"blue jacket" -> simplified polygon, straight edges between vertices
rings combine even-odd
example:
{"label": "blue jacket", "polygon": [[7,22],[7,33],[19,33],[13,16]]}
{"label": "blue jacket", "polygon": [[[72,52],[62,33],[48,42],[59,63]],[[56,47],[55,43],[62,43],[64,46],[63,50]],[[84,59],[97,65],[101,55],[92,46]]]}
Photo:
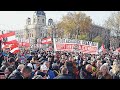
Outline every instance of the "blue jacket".
{"label": "blue jacket", "polygon": [[49,69],[48,74],[51,80],[52,79],[56,76],[55,75],[54,72],[51,70],[50,71]]}

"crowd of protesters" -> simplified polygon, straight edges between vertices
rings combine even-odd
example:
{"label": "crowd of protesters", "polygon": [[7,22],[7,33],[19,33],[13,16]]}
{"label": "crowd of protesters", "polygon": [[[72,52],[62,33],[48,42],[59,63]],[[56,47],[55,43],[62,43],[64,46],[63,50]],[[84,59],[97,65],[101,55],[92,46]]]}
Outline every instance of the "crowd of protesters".
{"label": "crowd of protesters", "polygon": [[0,54],[0,79],[120,79],[120,55],[116,55],[113,53],[109,51],[105,53],[101,53],[96,55],[86,54],[81,53],[83,52],[60,52],[46,51],[41,49],[33,51],[27,50],[18,54],[13,54],[9,52],[5,51],[2,51]]}

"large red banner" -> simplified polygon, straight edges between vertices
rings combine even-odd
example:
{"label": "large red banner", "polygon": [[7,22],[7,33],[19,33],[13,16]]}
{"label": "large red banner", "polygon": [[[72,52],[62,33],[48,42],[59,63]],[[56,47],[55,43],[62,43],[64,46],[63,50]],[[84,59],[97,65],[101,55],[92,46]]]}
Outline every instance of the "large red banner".
{"label": "large red banner", "polygon": [[73,41],[75,40],[66,39],[68,40],[64,39],[54,39],[54,50],[57,51],[66,51],[70,52],[77,51],[84,53],[93,54],[97,54],[98,52],[98,43],[87,41],[79,40],[79,43],[77,40]]}

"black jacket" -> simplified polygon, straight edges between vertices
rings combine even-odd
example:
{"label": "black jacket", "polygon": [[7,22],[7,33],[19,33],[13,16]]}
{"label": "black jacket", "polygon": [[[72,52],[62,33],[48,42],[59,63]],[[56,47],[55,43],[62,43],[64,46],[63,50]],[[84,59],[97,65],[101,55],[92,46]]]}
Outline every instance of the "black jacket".
{"label": "black jacket", "polygon": [[54,78],[55,79],[74,79],[72,77],[67,74],[63,74],[61,75],[60,75]]}
{"label": "black jacket", "polygon": [[80,79],[93,79],[92,75],[90,74],[93,74],[87,71],[85,70],[87,69],[81,68],[79,75],[80,75]]}
{"label": "black jacket", "polygon": [[20,70],[17,69],[15,70],[9,75],[8,79],[23,79],[23,77],[20,71]]}
{"label": "black jacket", "polygon": [[113,75],[112,78],[115,79],[120,79],[120,72],[118,72],[118,73]]}

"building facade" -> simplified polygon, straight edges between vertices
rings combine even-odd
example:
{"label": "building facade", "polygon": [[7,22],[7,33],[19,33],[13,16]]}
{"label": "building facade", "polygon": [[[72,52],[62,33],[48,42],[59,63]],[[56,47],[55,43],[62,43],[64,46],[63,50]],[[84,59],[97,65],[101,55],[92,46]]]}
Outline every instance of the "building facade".
{"label": "building facade", "polygon": [[[88,38],[88,40],[93,41],[91,40],[98,36],[100,36],[102,39],[102,43],[104,43],[106,49],[109,49],[110,47],[110,30],[106,28],[96,25],[92,25],[89,31]],[[100,44],[99,47],[101,46]]]}
{"label": "building facade", "polygon": [[35,47],[34,45],[38,44],[38,40],[40,45],[40,41],[44,38],[48,37],[52,37],[53,35],[53,21],[52,19],[48,19],[48,25],[46,25],[46,15],[44,11],[35,11],[32,18],[28,17],[26,20],[26,24],[24,28],[25,29],[17,30],[15,32],[16,38],[18,41],[19,42],[26,42],[26,41],[30,43],[31,47],[33,47],[33,46]]}
{"label": "building facade", "polygon": [[24,30],[25,34],[24,37],[25,35],[25,39],[29,39],[30,44],[33,45],[37,43],[37,39],[40,38],[41,39],[47,36],[47,30],[45,29],[46,25],[46,13],[45,15],[44,11],[35,11],[35,13],[33,15],[33,19],[29,18],[27,18],[25,28],[25,32]]}
{"label": "building facade", "polygon": [[15,33],[16,38],[18,41],[19,42],[23,42],[25,38],[25,36],[24,29],[20,29],[22,30],[16,30]]}

